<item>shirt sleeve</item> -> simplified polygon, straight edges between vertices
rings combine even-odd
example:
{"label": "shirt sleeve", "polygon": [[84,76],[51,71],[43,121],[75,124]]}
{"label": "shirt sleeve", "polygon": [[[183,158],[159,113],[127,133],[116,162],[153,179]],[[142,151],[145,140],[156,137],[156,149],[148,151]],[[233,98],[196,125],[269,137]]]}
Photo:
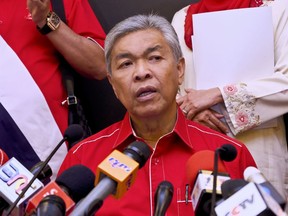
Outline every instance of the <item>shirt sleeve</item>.
{"label": "shirt sleeve", "polygon": [[88,38],[92,38],[94,40],[102,47],[104,47],[104,42],[106,35],[101,25],[93,11],[88,1],[86,0],[64,0],[65,6],[65,10],[67,22],[67,25],[75,32],[80,35]]}
{"label": "shirt sleeve", "polygon": [[271,72],[272,75],[255,80],[246,81],[219,87],[221,91],[227,111],[226,115],[227,121],[232,132],[235,134],[248,130],[276,118],[288,112],[288,108],[287,104],[288,98],[288,7],[282,0],[271,2],[274,31],[274,55],[275,59],[274,72]]}

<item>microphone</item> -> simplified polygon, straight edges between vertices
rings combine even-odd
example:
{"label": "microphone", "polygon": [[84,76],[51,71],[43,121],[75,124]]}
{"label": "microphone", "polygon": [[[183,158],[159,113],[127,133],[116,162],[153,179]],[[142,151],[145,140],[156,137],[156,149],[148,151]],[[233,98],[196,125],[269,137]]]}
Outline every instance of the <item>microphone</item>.
{"label": "microphone", "polygon": [[271,196],[281,207],[284,211],[286,205],[286,201],[270,182],[266,179],[261,171],[254,167],[250,166],[251,167],[247,167],[244,172],[244,179],[248,181],[249,182],[253,182],[258,185],[259,189],[260,187],[262,192],[263,191]]}
{"label": "microphone", "polygon": [[6,163],[9,159],[6,153],[1,149],[0,150],[0,166],[1,166]]}
{"label": "microphone", "polygon": [[36,215],[39,216],[64,216],[66,207],[64,200],[60,197],[55,195],[49,195],[45,197],[44,197],[39,204],[36,210]]}
{"label": "microphone", "polygon": [[247,180],[241,179],[231,179],[222,183],[221,187],[222,195],[223,199],[225,200],[238,191],[250,182],[245,181]]}
{"label": "microphone", "polygon": [[273,197],[261,190],[258,185],[252,182],[248,182],[244,180],[236,182],[234,180],[230,181],[227,181],[221,185],[223,197],[226,192],[229,192],[225,195],[226,199],[216,206],[215,209],[217,216],[243,215],[254,215],[269,216],[273,215],[282,216],[286,215],[280,206]]}
{"label": "microphone", "polygon": [[[33,178],[33,174],[28,171],[18,160],[13,157],[0,167],[0,195],[5,201],[8,206],[4,204],[5,208],[14,204],[15,204],[13,208],[17,207],[14,212],[16,214],[23,212],[25,203],[27,199],[38,191],[43,187],[43,183],[36,178],[33,184],[29,184],[31,179]],[[19,199],[19,195],[23,192],[24,188],[26,188],[26,194]],[[7,215],[11,214],[12,208],[10,212],[8,209]],[[18,198],[18,203],[17,201],[16,205],[15,202]]]}
{"label": "microphone", "polygon": [[172,200],[174,189],[173,185],[168,181],[162,181],[158,186],[157,191],[156,189],[155,198],[154,196],[155,201],[154,206],[155,204],[154,216],[165,216],[165,214]]}
{"label": "microphone", "polygon": [[102,161],[98,166],[96,172],[96,179],[95,183],[96,187],[83,199],[70,215],[71,216],[91,215],[97,211],[101,206],[103,201],[107,196],[111,194],[118,199],[123,196],[126,191],[131,187],[135,180],[138,169],[143,167],[150,156],[152,152],[149,146],[143,142],[139,141],[135,141],[125,148],[122,154],[119,150],[115,150]]}
{"label": "microphone", "polygon": [[8,210],[7,214],[9,215],[15,207],[17,204],[25,194],[26,192],[40,174],[56,152],[61,146],[65,141],[70,142],[74,142],[82,138],[83,134],[83,129],[80,125],[76,124],[70,124],[64,133],[63,139],[62,139],[48,156],[47,158],[39,168],[37,173],[35,174],[27,185],[22,191],[19,195],[18,197]]}
{"label": "microphone", "polygon": [[[65,204],[65,210],[68,215],[71,212],[77,202],[87,195],[94,187],[95,176],[93,172],[87,167],[82,165],[74,165],[68,169],[63,172],[60,176],[56,178],[55,182],[51,182],[47,185],[33,197],[29,200],[26,209],[26,213],[31,214],[37,209],[42,212],[47,210],[40,208],[45,208],[49,205],[54,205],[52,204],[58,205],[58,199],[55,200],[53,196],[52,197],[49,195],[53,195],[57,196],[63,200]],[[44,204],[40,204],[43,200]]]}
{"label": "microphone", "polygon": [[38,178],[40,181],[45,182],[49,180],[49,179],[52,175],[53,174],[52,171],[51,167],[50,167],[48,163],[46,166],[45,165],[42,171],[41,170],[39,171],[42,167],[44,162],[42,161],[39,162],[30,169],[30,172],[34,175],[38,174],[37,180]]}
{"label": "microphone", "polygon": [[[199,151],[192,155],[188,160],[186,164],[187,178],[190,183],[194,185],[191,195],[192,205],[196,216],[209,215],[211,210],[211,201],[213,185],[212,186],[213,178],[212,171],[210,171],[214,169],[214,151],[208,150],[202,150],[204,151]],[[217,200],[221,198],[221,192],[220,187],[222,183],[230,178],[227,172],[223,162],[219,159],[217,161],[219,174],[218,172],[216,187],[216,196]]]}
{"label": "microphone", "polygon": [[216,186],[218,171],[218,154],[222,160],[225,161],[229,162],[235,159],[237,155],[237,151],[235,147],[233,145],[229,144],[223,144],[221,147],[216,149],[215,151],[214,158],[213,177],[212,197],[211,200],[211,210],[210,214],[211,216],[215,215],[214,209],[216,201]]}

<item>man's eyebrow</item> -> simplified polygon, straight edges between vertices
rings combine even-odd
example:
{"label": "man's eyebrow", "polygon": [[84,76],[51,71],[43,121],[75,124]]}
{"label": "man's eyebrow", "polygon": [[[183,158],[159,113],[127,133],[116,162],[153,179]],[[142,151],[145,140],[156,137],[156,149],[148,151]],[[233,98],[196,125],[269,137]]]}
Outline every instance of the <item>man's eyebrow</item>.
{"label": "man's eyebrow", "polygon": [[133,56],[129,53],[119,53],[121,54],[117,54],[115,57],[115,60],[119,60],[120,59],[132,57]]}
{"label": "man's eyebrow", "polygon": [[[128,52],[124,52],[126,53],[120,53],[115,56],[115,60],[119,60],[125,58],[132,58],[133,56],[134,55]],[[143,54],[145,55],[149,55],[148,54],[158,50],[161,50],[163,47],[160,45],[155,45],[157,46],[147,48],[144,52]]]}
{"label": "man's eyebrow", "polygon": [[150,47],[145,50],[144,55],[146,55],[155,51],[163,49],[164,48],[160,45],[155,45],[154,47]]}

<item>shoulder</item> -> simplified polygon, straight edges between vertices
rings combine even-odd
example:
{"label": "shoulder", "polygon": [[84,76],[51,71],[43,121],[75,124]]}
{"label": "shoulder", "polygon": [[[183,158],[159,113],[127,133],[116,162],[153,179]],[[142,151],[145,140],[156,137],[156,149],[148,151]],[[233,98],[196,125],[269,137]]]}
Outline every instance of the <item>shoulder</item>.
{"label": "shoulder", "polygon": [[78,151],[84,150],[85,151],[92,148],[96,148],[95,147],[96,144],[98,149],[101,145],[105,145],[106,149],[108,146],[109,145],[111,145],[111,149],[113,145],[115,140],[119,133],[121,124],[122,123],[118,122],[110,126],[83,140],[72,148],[71,150],[74,154],[75,153]]}

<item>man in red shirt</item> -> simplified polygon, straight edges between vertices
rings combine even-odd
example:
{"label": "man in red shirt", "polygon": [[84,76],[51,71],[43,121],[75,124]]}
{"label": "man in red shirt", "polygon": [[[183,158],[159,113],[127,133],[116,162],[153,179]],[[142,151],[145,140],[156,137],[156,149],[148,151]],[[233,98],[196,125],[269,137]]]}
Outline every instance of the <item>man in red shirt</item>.
{"label": "man in red shirt", "polygon": [[[105,34],[100,24],[94,14],[87,0],[63,0],[67,25],[58,18],[49,0],[6,0],[0,2],[0,93],[0,134],[1,140],[0,147],[8,154],[9,158],[15,157],[29,169],[40,160],[44,160],[62,138],[63,133],[68,125],[68,112],[66,104],[61,103],[67,99],[66,92],[62,83],[62,77],[59,68],[60,63],[57,53],[61,53],[64,57],[73,67],[78,72],[85,76],[97,79],[106,78],[106,73],[103,49]],[[60,164],[67,152],[67,148],[63,145],[49,164],[53,169],[53,174],[57,173]]]}
{"label": "man in red shirt", "polygon": [[167,215],[194,215],[190,198],[187,203],[185,199],[186,184],[190,183],[186,175],[186,162],[195,153],[202,150],[214,150],[224,144],[229,143],[235,146],[238,153],[236,159],[231,162],[225,162],[225,167],[231,178],[243,178],[243,172],[247,166],[255,166],[255,162],[245,146],[239,142],[224,135],[186,119],[176,102],[176,94],[183,79],[185,63],[175,31],[167,20],[157,15],[138,15],[124,20],[113,28],[106,37],[105,46],[105,54],[108,72],[108,77],[116,95],[123,104],[127,110],[127,114],[122,121],[116,123],[83,141],[71,149],[64,160],[59,173],[76,164],[83,164],[95,172],[98,165],[115,149],[122,151],[128,145],[137,139],[148,144],[153,152],[151,156],[146,163],[137,173],[136,180],[126,194],[118,200],[111,196],[104,200],[103,205],[96,215],[153,215],[154,203],[154,195],[160,182],[166,180],[172,183],[174,187],[174,195],[171,203],[167,211]]}

